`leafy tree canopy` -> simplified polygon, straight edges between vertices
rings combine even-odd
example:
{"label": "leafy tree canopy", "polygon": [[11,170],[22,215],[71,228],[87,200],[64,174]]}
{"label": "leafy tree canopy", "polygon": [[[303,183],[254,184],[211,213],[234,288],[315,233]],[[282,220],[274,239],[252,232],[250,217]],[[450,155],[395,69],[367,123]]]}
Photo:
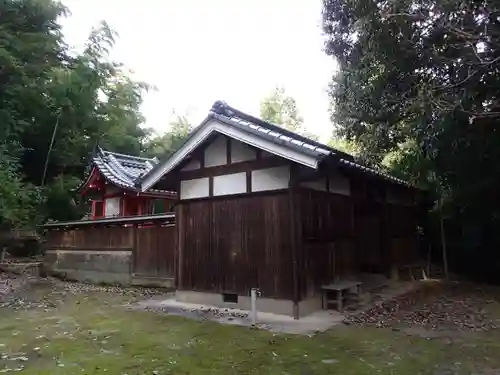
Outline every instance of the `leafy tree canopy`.
{"label": "leafy tree canopy", "polygon": [[131,80],[121,64],[111,61],[108,54],[114,43],[114,33],[105,22],[92,31],[83,52],[75,56],[64,42],[58,19],[66,14],[66,10],[59,2],[48,0],[7,0],[0,4],[0,120],[2,124],[0,128],[0,225],[6,227],[32,225],[47,218],[68,219],[81,217],[82,210],[68,190],[77,186],[83,176],[89,154],[97,142],[107,149],[138,155],[142,150],[142,142],[149,133],[140,126],[144,119],[139,110],[142,100],[142,94],[150,88],[145,84]]}
{"label": "leafy tree canopy", "polygon": [[300,115],[297,107],[296,100],[292,97],[287,95],[283,87],[276,87],[272,93],[263,99],[260,104],[260,117],[264,120],[274,124],[279,125],[288,130],[297,133],[314,140],[318,140],[318,136],[307,130],[304,125],[304,120]]}
{"label": "leafy tree canopy", "polygon": [[287,95],[286,94],[284,88],[280,87],[276,87],[273,92],[262,100],[260,106],[260,117],[264,120],[281,126],[288,130],[297,132],[303,129],[303,119],[299,114],[295,99]]}
{"label": "leafy tree canopy", "polygon": [[169,131],[161,136],[154,137],[145,143],[145,148],[146,150],[144,154],[149,157],[167,158],[175,152],[186,140],[193,127],[189,120],[187,115],[178,115],[174,113],[174,119],[169,124]]}
{"label": "leafy tree canopy", "polygon": [[333,148],[351,155],[355,157],[357,157],[361,152],[361,148],[357,144],[352,141],[337,137],[332,137],[328,143],[329,146]]}

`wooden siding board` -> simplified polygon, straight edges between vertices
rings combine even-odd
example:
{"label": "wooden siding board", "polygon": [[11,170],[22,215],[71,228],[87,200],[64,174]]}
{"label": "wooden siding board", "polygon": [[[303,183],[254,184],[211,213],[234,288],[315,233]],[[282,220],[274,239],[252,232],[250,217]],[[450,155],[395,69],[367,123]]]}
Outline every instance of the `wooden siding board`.
{"label": "wooden siding board", "polygon": [[308,189],[300,189],[298,202],[301,212],[301,219],[302,255],[300,265],[301,274],[299,278],[299,288],[301,300],[318,295],[320,286],[336,279],[356,272],[354,241],[353,214],[351,197]]}
{"label": "wooden siding board", "polygon": [[138,236],[137,231],[138,233],[138,225],[134,225],[131,227],[132,235],[133,251],[132,255],[133,263],[130,270],[131,274],[135,273],[134,272],[134,268],[137,263],[138,251],[137,253]]}
{"label": "wooden siding board", "polygon": [[360,234],[356,239],[357,256],[359,257],[361,270],[365,272],[384,272],[386,266],[384,262],[382,245],[383,241],[383,236],[387,235],[383,231],[383,207],[381,203],[375,202],[365,199],[360,199],[355,202],[355,214],[356,232]]}
{"label": "wooden siding board", "polygon": [[226,137],[226,162],[227,164],[231,164],[232,162],[231,151],[231,139],[230,137]]}
{"label": "wooden siding board", "polygon": [[341,195],[307,189],[300,189],[301,200],[300,204],[302,212],[302,225],[304,241],[309,242],[330,242],[339,239],[350,238],[354,235],[351,217],[352,213],[351,206],[351,201],[348,196]]}
{"label": "wooden siding board", "polygon": [[54,249],[71,249],[102,250],[130,250],[133,246],[133,238],[128,227],[88,227],[78,229],[49,231],[47,238],[47,247]]}
{"label": "wooden siding board", "polygon": [[182,289],[182,268],[181,266],[183,261],[183,257],[184,235],[185,231],[184,230],[183,209],[182,205],[176,205],[177,229],[178,227],[177,234],[177,240],[176,245],[177,243],[176,260],[176,288]]}
{"label": "wooden siding board", "polygon": [[143,228],[139,227],[137,230],[137,242],[136,257],[134,267],[134,274],[144,276],[149,273],[153,276],[157,276],[157,266],[154,262],[156,257],[155,250],[156,250],[152,243],[152,234],[149,228]]}
{"label": "wooden siding board", "polygon": [[209,178],[208,176],[209,182],[208,196],[210,197],[213,197],[214,195],[214,177],[210,176]]}
{"label": "wooden siding board", "polygon": [[373,194],[365,190],[371,188],[362,181],[355,181],[353,196],[346,196],[305,189],[301,189],[300,201],[303,235],[303,257],[301,266],[300,289],[302,299],[318,295],[320,285],[350,276],[361,271],[376,272],[387,272],[392,264],[401,264],[417,260],[415,233],[416,233],[415,207],[387,204],[379,195],[380,187]]}
{"label": "wooden siding board", "polygon": [[171,278],[175,277],[175,263],[176,229],[174,226],[152,227],[141,227],[137,228],[137,245],[135,251],[134,274],[140,276],[164,278]]}
{"label": "wooden siding board", "polygon": [[182,289],[220,293],[227,292],[249,295],[251,287],[259,287],[264,297],[292,299],[292,289],[289,224],[288,194],[271,195],[230,197],[220,200],[213,200],[184,202],[180,203],[186,211],[182,220],[185,227],[182,269],[184,275]]}
{"label": "wooden siding board", "polygon": [[[181,218],[182,233],[180,233],[182,241],[182,249],[181,254],[182,258],[179,265],[179,272],[183,275],[180,279],[183,283],[179,286],[181,289],[196,290],[202,290],[204,285],[211,285],[213,284],[207,271],[212,268],[211,260],[217,256],[211,252],[210,235],[208,230],[209,218],[209,210],[203,204],[204,201],[188,204],[180,203],[183,214]],[[212,288],[218,288],[218,285],[213,285]],[[195,258],[190,254],[196,254]]]}
{"label": "wooden siding board", "polygon": [[246,193],[251,193],[252,191],[252,176],[251,171],[247,171],[246,174]]}
{"label": "wooden siding board", "polygon": [[291,261],[292,282],[293,302],[293,313],[294,319],[298,319],[299,317],[298,303],[300,299],[299,280],[300,275],[299,264],[299,253],[302,246],[298,242],[302,240],[299,232],[301,232],[301,225],[299,220],[301,209],[298,198],[299,194],[296,187],[298,185],[297,176],[297,169],[295,165],[290,165],[290,175],[288,196],[289,200],[289,208],[288,208],[290,217],[289,224],[290,229],[289,233],[290,237]]}

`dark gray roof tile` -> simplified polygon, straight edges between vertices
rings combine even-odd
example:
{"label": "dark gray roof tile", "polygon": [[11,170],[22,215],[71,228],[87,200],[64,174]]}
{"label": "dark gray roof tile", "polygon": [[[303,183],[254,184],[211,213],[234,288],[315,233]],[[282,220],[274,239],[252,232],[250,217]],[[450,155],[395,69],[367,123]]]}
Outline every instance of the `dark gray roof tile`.
{"label": "dark gray roof tile", "polygon": [[[320,161],[326,158],[331,158],[341,166],[348,168],[353,168],[371,175],[400,184],[411,186],[408,182],[389,175],[381,171],[367,167],[355,162],[353,156],[341,151],[283,128],[247,114],[231,107],[222,101],[217,101],[213,105],[209,114],[202,124],[202,125],[213,119],[245,132],[300,152],[313,157]],[[136,183],[144,180],[148,174],[151,175],[161,165],[159,164],[141,176]],[[195,129],[185,142],[187,143],[192,136],[197,133]]]}
{"label": "dark gray roof tile", "polygon": [[158,159],[154,158],[147,158],[139,157],[106,151],[98,147],[92,158],[92,162],[98,169],[103,176],[110,182],[119,187],[136,190],[136,183],[139,179],[139,178],[147,173],[158,163]]}
{"label": "dark gray roof tile", "polygon": [[353,156],[325,145],[318,142],[282,128],[276,125],[267,122],[244,113],[232,107],[221,101],[216,101],[212,107],[211,111],[217,119],[238,127],[245,128],[250,132],[277,143],[283,144],[310,153],[317,157],[336,156],[340,164],[348,167],[357,169],[362,171],[399,184],[410,185],[408,182],[390,175],[381,171],[367,167],[355,162]]}

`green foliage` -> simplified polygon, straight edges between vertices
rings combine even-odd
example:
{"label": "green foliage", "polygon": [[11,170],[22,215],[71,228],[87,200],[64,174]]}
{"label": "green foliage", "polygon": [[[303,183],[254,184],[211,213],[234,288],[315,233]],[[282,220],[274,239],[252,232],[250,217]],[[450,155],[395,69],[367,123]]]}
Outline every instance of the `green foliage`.
{"label": "green foliage", "polygon": [[55,20],[64,13],[64,9],[57,3],[49,1],[11,1],[2,1],[0,5],[0,116],[0,140],[15,140],[25,129],[34,125],[36,117],[32,116],[42,110],[44,104],[43,98],[45,82],[47,82],[51,70],[58,60],[63,48],[61,41],[60,27]]}
{"label": "green foliage", "polygon": [[45,205],[44,217],[51,218],[57,218],[58,220],[65,221],[76,220],[81,218],[86,214],[88,207],[86,201],[72,196],[71,192],[75,190],[81,183],[81,179],[73,175],[61,175],[55,178],[46,185],[44,186],[43,191],[46,198],[50,204]]}
{"label": "green foliage", "polygon": [[145,147],[146,151],[144,152],[145,156],[151,157],[166,158],[173,154],[187,139],[193,127],[190,123],[186,115],[175,115],[175,119],[169,123],[169,131],[163,135],[155,137],[146,142]]}
{"label": "green foliage", "polygon": [[286,95],[285,90],[278,86],[272,93],[261,101],[260,108],[260,117],[264,120],[281,126],[288,130],[296,132],[303,130],[303,118],[299,115],[295,99]]}
{"label": "green foliage", "polygon": [[332,138],[328,143],[329,146],[333,148],[351,155],[355,157],[358,157],[361,153],[361,149],[355,142],[347,140],[342,138],[336,137],[337,138]]}
{"label": "green foliage", "polygon": [[319,137],[305,128],[304,123],[304,119],[300,116],[295,99],[287,95],[284,89],[280,87],[276,87],[273,92],[262,100],[260,104],[260,117],[264,120],[279,126],[313,140],[318,141]]}
{"label": "green foliage", "polygon": [[4,230],[16,227],[28,227],[39,222],[40,218],[36,210],[42,202],[42,198],[40,193],[40,189],[30,184],[23,181],[20,171],[18,158],[7,153],[7,147],[0,145],[0,229]]}
{"label": "green foliage", "polygon": [[83,52],[75,56],[65,44],[57,18],[65,14],[65,10],[58,2],[49,0],[7,0],[0,4],[0,130],[1,149],[0,172],[0,222],[5,226],[22,226],[37,224],[36,218],[69,219],[80,217],[84,210],[70,190],[78,185],[83,177],[88,157],[96,143],[109,150],[138,155],[143,151],[142,143],[150,133],[140,127],[144,120],[139,110],[142,100],[142,94],[151,87],[143,83],[131,80],[121,64],[109,60],[108,52],[113,48],[115,34],[105,22],[92,31]]}
{"label": "green foliage", "polygon": [[495,228],[500,224],[500,202],[497,198],[500,178],[500,133],[497,128],[500,117],[500,25],[498,2],[479,3],[474,1],[432,0],[421,2],[398,0],[392,2],[365,0],[323,0],[324,31],[327,37],[326,52],[336,58],[340,68],[331,85],[333,120],[338,126],[337,135],[354,141],[362,147],[362,157],[374,165],[385,166],[427,188],[444,199],[444,212],[451,226],[456,228],[451,240],[459,247],[466,242],[474,242],[483,255],[474,258],[490,264],[498,263],[498,256],[491,250],[500,244],[500,236]]}

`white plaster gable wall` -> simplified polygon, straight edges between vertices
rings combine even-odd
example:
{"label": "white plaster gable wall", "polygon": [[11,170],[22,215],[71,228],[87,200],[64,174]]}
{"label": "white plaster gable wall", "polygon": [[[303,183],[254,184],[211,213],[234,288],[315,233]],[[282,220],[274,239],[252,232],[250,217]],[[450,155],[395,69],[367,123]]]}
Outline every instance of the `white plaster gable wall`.
{"label": "white plaster gable wall", "polygon": [[225,137],[221,135],[217,135],[213,141],[209,144],[205,150],[205,167],[210,167],[223,165],[227,164],[227,141]]}
{"label": "white plaster gable wall", "polygon": [[201,164],[199,160],[193,159],[185,166],[180,170],[185,171],[193,170],[201,168]]}
{"label": "white plaster gable wall", "polygon": [[329,181],[329,190],[332,194],[333,193],[350,196],[350,181],[347,177],[339,175],[333,175],[335,176],[330,176]]}
{"label": "white plaster gable wall", "polygon": [[259,170],[254,170],[251,175],[252,185],[252,192],[283,189],[289,187],[290,171],[289,166],[280,166],[282,167],[277,167]]}
{"label": "white plaster gable wall", "polygon": [[105,216],[108,217],[118,216],[120,213],[120,197],[112,197],[114,198],[109,198],[105,199]]}
{"label": "white plaster gable wall", "polygon": [[231,162],[234,163],[246,161],[255,160],[256,158],[256,152],[253,148],[246,144],[242,142],[238,141],[232,138],[230,143],[231,147]]}
{"label": "white plaster gable wall", "polygon": [[189,199],[207,197],[209,196],[209,178],[200,178],[196,179],[181,181],[180,186],[180,199]]}
{"label": "white plaster gable wall", "polygon": [[307,188],[320,191],[327,191],[326,184],[326,180],[325,178],[321,178],[321,179],[303,182],[300,185]]}
{"label": "white plaster gable wall", "polygon": [[[186,143],[165,162],[146,176],[141,185],[141,190],[146,191],[159,179],[178,165],[185,157],[191,153],[207,139],[213,135],[219,133],[231,138],[239,140],[247,144],[299,164],[315,169],[318,167],[318,159],[314,156],[308,154],[296,149],[290,148],[285,144],[277,144],[267,139],[261,138],[237,128],[228,125],[216,120],[211,120],[204,123],[190,138]],[[210,154],[208,159],[211,165],[220,165],[226,163],[227,153],[221,152],[213,153],[215,160],[212,159]],[[207,153],[211,154],[211,149],[218,147],[222,148],[223,144],[218,143],[218,146],[209,147]],[[264,151],[262,157],[268,157]],[[207,162],[205,166],[210,166]]]}
{"label": "white plaster gable wall", "polygon": [[213,192],[214,196],[245,193],[246,191],[246,173],[244,172],[224,175],[214,177],[213,188]]}

